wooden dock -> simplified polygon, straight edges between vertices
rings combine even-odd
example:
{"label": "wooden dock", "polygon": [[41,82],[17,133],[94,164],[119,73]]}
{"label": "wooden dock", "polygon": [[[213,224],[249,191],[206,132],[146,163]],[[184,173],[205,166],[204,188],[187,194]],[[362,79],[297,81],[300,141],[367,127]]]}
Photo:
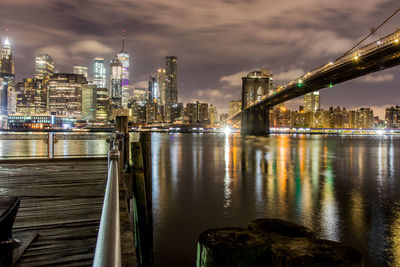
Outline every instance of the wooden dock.
{"label": "wooden dock", "polygon": [[[94,252],[100,219],[105,188],[107,180],[107,159],[95,159],[68,159],[46,160],[20,160],[0,161],[0,196],[21,196],[21,203],[13,231],[16,235],[28,232],[37,231],[39,235],[23,255],[18,266],[91,266],[93,262]],[[121,243],[124,266],[137,266],[133,243],[133,236],[123,199],[121,199],[122,204],[120,208],[121,214]],[[125,195],[122,193],[121,198]]]}

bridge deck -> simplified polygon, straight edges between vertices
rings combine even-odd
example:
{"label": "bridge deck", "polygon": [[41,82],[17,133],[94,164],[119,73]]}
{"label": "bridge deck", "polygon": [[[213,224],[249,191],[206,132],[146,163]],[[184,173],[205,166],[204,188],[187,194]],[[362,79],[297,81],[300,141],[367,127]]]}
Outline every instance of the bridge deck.
{"label": "bridge deck", "polygon": [[[39,236],[23,256],[21,260],[21,266],[42,266],[46,265],[65,266],[91,266],[93,258],[107,177],[107,161],[103,159],[81,159],[77,160],[38,160],[30,161],[26,160],[20,161],[0,161],[0,196],[22,196],[21,203],[14,228],[14,233],[21,233],[34,230],[38,231]],[[121,234],[123,239],[129,229],[129,221],[121,216]],[[122,246],[122,253],[132,249]]]}

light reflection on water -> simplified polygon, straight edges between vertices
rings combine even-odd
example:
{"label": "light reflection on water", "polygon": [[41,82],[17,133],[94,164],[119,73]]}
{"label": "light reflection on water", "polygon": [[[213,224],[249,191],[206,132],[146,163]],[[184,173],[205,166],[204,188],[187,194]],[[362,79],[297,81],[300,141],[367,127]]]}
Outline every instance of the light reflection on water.
{"label": "light reflection on water", "polygon": [[237,135],[226,136],[218,134],[152,134],[153,170],[153,201],[155,245],[155,266],[194,266],[196,244],[199,234],[206,229],[231,226],[245,226],[252,220],[259,217],[269,217],[285,219],[302,224],[314,230],[321,237],[340,241],[359,249],[366,255],[365,266],[400,265],[400,181],[394,175],[399,172],[400,138],[386,137],[379,139],[369,137],[309,136],[302,135],[294,136],[283,135],[267,137],[256,137],[241,138]]}
{"label": "light reflection on water", "polygon": [[[76,157],[97,156],[106,156],[108,152],[108,145],[105,139],[99,140],[58,140],[55,144],[54,149],[55,153],[55,157]],[[0,140],[0,158],[44,158],[48,157],[48,144],[43,140]],[[25,133],[17,132],[19,133],[7,132],[8,134],[29,135],[38,133]],[[110,135],[107,133],[89,133],[91,135]],[[63,133],[57,133],[57,135],[61,135]],[[82,133],[82,135],[86,135],[87,133]],[[73,133],[65,133],[69,135]]]}

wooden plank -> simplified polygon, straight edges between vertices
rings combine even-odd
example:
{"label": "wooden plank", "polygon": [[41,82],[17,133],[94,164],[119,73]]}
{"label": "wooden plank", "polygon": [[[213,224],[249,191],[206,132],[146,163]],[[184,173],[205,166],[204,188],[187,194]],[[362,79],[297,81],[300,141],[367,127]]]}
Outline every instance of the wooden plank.
{"label": "wooden plank", "polygon": [[46,265],[69,266],[91,266],[93,258],[107,177],[107,161],[103,159],[97,160],[84,160],[80,161],[74,160],[55,161],[50,163],[46,161],[22,162],[0,164],[0,195],[9,196],[21,196],[21,205],[15,222],[14,233],[20,234],[30,230],[35,230],[39,232],[39,236],[22,257],[19,266],[42,266]]}

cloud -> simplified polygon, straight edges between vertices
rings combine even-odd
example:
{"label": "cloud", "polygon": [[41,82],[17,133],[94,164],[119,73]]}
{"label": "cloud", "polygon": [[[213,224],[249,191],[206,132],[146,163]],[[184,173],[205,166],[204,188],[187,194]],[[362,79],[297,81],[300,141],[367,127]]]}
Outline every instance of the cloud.
{"label": "cloud", "polygon": [[305,72],[303,69],[299,69],[295,68],[297,69],[290,69],[286,71],[277,73],[278,74],[273,74],[273,79],[276,81],[283,83],[283,84],[295,79],[305,74]]}
{"label": "cloud", "polygon": [[148,88],[148,85],[149,81],[143,80],[144,81],[140,81],[134,84],[134,88]]}
{"label": "cloud", "polygon": [[83,40],[85,41],[80,41],[73,43],[69,50],[70,50],[71,53],[76,54],[86,53],[89,54],[108,54],[113,52],[113,50],[109,47],[95,40]]}
{"label": "cloud", "polygon": [[394,74],[388,73],[384,73],[386,74],[377,74],[373,75],[371,74],[367,76],[366,76],[362,79],[360,79],[360,81],[374,83],[384,82],[393,81],[395,77]]}
{"label": "cloud", "polygon": [[[251,72],[251,70],[247,70],[249,71],[241,71],[230,75],[224,76],[219,79],[219,82],[223,83],[226,87],[240,87],[241,89],[242,84],[242,80],[241,78],[246,76],[247,74]],[[256,69],[258,68],[253,68]]]}

